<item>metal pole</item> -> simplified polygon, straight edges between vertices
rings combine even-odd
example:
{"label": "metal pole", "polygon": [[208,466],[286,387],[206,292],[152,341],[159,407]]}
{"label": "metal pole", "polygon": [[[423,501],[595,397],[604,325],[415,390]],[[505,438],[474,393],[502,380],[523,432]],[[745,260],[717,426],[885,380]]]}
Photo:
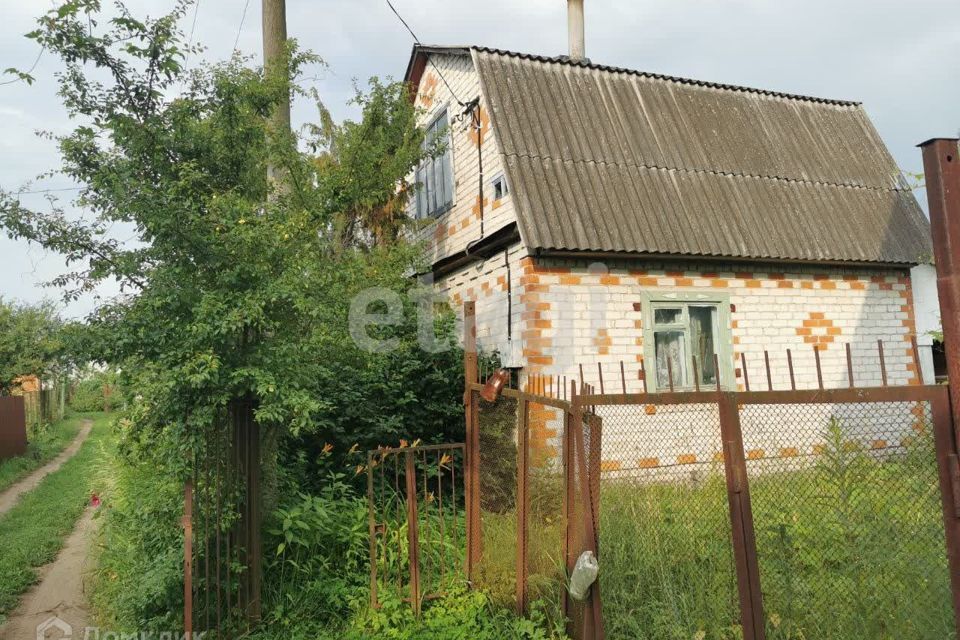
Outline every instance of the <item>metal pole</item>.
{"label": "metal pole", "polygon": [[920,145],[923,155],[930,219],[944,342],[954,425],[960,424],[960,151],[957,139],[934,139]]}
{"label": "metal pole", "polygon": [[[951,571],[955,621],[960,630],[960,532],[958,502],[960,487],[960,466],[957,455],[957,428],[960,423],[960,150],[957,139],[933,139],[921,144],[923,155],[941,318],[949,384],[949,397],[932,403],[937,455],[939,464],[948,554]],[[921,375],[919,359],[915,357],[916,374]]]}
{"label": "metal pole", "polygon": [[420,566],[419,559],[419,532],[418,509],[418,498],[416,482],[416,469],[413,451],[409,450],[405,452],[405,484],[407,508],[408,543],[408,551],[410,578],[410,598],[414,614],[419,617],[421,610]]}
{"label": "metal pole", "polygon": [[521,399],[519,408],[520,426],[518,432],[517,456],[518,474],[517,497],[517,542],[516,565],[516,590],[517,610],[520,615],[526,615],[528,602],[528,544],[529,508],[530,504],[528,479],[529,469],[529,402],[525,399]]}
{"label": "metal pole", "polygon": [[956,629],[960,630],[960,465],[956,451],[956,444],[951,422],[950,402],[948,392],[937,389],[937,395],[930,401],[936,449],[948,561],[951,583],[955,625]]}
{"label": "metal pole", "polygon": [[187,479],[184,490],[184,512],[182,523],[184,530],[184,629],[186,637],[192,637],[193,631],[193,562],[192,553],[193,549],[192,532],[193,492],[193,481]]}
{"label": "metal pole", "polygon": [[724,459],[732,533],[732,540],[736,570],[744,640],[765,640],[765,626],[754,524],[737,398],[735,393],[718,392],[717,398],[720,422],[721,438],[724,444]]}
{"label": "metal pole", "polygon": [[478,359],[476,335],[476,308],[474,300],[464,303],[463,323],[464,327],[464,373],[465,385],[464,396],[466,425],[465,478],[465,498],[467,538],[467,579],[472,585],[475,567],[479,562],[481,535],[479,509],[479,447],[478,408],[475,401],[477,396],[471,389],[471,385],[477,383],[477,365]]}

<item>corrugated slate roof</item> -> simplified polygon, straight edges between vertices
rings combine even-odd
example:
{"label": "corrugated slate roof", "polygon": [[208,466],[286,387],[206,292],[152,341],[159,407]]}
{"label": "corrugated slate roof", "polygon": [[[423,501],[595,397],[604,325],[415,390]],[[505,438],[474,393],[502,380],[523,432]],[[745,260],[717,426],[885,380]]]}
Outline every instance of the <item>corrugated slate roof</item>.
{"label": "corrugated slate roof", "polygon": [[[644,253],[782,260],[872,262],[914,264],[930,254],[929,225],[897,167],[861,106],[855,102],[826,100],[692,80],[482,48],[471,48],[517,205],[518,226],[529,249]],[[432,52],[468,52],[468,48],[428,48]]]}

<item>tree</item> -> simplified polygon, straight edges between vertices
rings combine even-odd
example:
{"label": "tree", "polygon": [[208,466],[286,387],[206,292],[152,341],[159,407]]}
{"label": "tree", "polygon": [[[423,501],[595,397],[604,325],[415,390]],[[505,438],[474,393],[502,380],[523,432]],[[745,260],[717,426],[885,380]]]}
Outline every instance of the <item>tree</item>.
{"label": "tree", "polygon": [[15,381],[22,376],[34,375],[41,378],[56,370],[61,361],[63,350],[62,323],[53,304],[49,302],[34,305],[18,304],[0,299],[0,394],[7,394],[15,385]]}
{"label": "tree", "polygon": [[[121,282],[124,295],[100,307],[90,319],[90,339],[101,359],[121,368],[127,386],[135,389],[141,401],[131,404],[129,439],[148,455],[162,454],[185,474],[189,451],[216,422],[231,398],[253,397],[259,421],[291,433],[326,432],[340,440],[371,440],[410,428],[383,411],[365,424],[380,431],[349,434],[342,401],[329,393],[349,381],[386,379],[395,355],[368,353],[354,344],[349,329],[350,300],[371,285],[406,293],[416,284],[405,274],[419,270],[419,250],[401,241],[407,186],[403,178],[432,150],[423,148],[423,134],[415,127],[416,113],[402,85],[373,82],[371,93],[358,98],[364,112],[360,122],[335,125],[328,120],[302,134],[269,131],[268,115],[289,92],[304,93],[296,82],[305,67],[319,60],[290,44],[288,78],[248,67],[242,58],[187,71],[182,62],[190,52],[177,25],[189,3],[180,1],[168,16],[139,21],[120,3],[118,16],[104,21],[97,0],[70,0],[40,19],[40,28],[29,35],[67,64],[58,78],[64,104],[77,127],[57,139],[63,163],[59,171],[82,185],[76,202],[92,214],[93,222],[75,221],[59,204],[44,212],[23,208],[12,193],[0,193],[0,223],[12,237],[26,239],[63,254],[73,270],[56,280],[70,298],[111,277]],[[411,312],[416,302],[405,298],[405,321],[380,331],[409,346],[418,329]],[[112,239],[106,231],[115,221],[132,224],[139,242],[130,246]],[[426,379],[435,359],[408,359],[402,375]],[[266,181],[266,164],[280,167],[281,185]],[[440,392],[456,398],[455,386],[445,382]],[[356,383],[357,403],[370,390]],[[443,403],[442,412],[457,411],[456,403]]]}

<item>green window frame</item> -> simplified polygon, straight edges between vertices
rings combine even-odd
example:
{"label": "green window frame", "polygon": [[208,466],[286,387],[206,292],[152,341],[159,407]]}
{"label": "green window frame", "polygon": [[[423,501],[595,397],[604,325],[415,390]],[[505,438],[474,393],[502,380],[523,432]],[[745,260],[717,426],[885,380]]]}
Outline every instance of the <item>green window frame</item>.
{"label": "green window frame", "polygon": [[700,390],[716,388],[717,380],[713,355],[717,355],[720,368],[719,377],[723,389],[735,388],[732,354],[732,336],[729,295],[715,292],[645,292],[642,299],[643,319],[643,346],[647,391],[652,392],[670,391],[670,374],[673,374],[673,387],[675,391],[690,391],[696,388],[694,377],[694,355]]}

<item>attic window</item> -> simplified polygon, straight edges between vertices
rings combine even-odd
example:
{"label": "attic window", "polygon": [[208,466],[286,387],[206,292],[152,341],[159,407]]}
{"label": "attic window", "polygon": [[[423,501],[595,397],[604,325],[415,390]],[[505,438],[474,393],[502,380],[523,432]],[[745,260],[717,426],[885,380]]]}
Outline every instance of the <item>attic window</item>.
{"label": "attic window", "polygon": [[507,196],[510,192],[505,175],[501,174],[493,179],[494,200],[500,200]]}

